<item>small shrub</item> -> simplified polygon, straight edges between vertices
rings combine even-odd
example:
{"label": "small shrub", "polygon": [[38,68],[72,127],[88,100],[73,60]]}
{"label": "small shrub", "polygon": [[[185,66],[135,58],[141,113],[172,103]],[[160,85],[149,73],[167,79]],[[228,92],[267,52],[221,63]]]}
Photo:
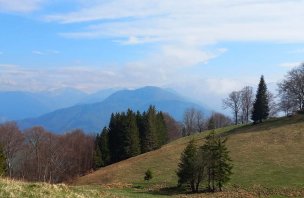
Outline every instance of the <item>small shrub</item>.
{"label": "small shrub", "polygon": [[152,171],[149,169],[145,172],[145,177],[143,178],[147,181],[151,180],[153,177]]}

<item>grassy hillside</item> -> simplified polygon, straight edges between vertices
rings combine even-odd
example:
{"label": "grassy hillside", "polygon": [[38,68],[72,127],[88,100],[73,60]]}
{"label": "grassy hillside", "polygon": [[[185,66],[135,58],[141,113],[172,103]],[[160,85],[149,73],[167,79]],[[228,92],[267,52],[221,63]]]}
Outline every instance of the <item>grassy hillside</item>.
{"label": "grassy hillside", "polygon": [[[87,197],[97,198],[112,197],[195,197],[246,197],[250,198],[255,197],[304,197],[304,115],[289,118],[285,118],[267,121],[265,123],[253,126],[248,126],[228,127],[215,131],[222,136],[228,137],[227,145],[230,151],[234,166],[232,179],[224,191],[212,194],[205,193],[201,194],[188,194],[175,188],[177,182],[177,178],[175,174],[181,153],[191,138],[194,138],[198,145],[202,145],[205,133],[199,134],[189,137],[182,138],[162,147],[161,149],[138,156],[109,166],[77,179],[70,185],[64,184],[54,185],[42,183],[31,183],[15,181],[0,178],[0,197],[16,198],[19,197],[29,197],[34,198],[43,197],[47,198],[56,197],[82,198]],[[144,172],[149,168],[153,171],[154,177],[150,182],[144,182]]]}
{"label": "grassy hillside", "polygon": [[[229,127],[217,130],[222,136],[228,137],[227,145],[230,151],[234,166],[232,179],[229,186],[239,186],[246,187],[261,186],[277,188],[278,187],[289,187],[304,188],[304,115],[294,117],[271,120],[259,125],[251,126]],[[180,156],[180,154],[191,138],[195,139],[198,145],[203,144],[203,139],[206,133],[198,134],[191,137],[182,138],[162,147],[161,149],[138,156],[103,168],[93,173],[77,179],[74,184],[78,185],[97,184],[107,184],[120,183],[137,185],[142,186],[175,186],[177,183],[177,178],[175,173]],[[147,183],[143,182],[144,173],[149,167],[155,175],[151,182]]]}

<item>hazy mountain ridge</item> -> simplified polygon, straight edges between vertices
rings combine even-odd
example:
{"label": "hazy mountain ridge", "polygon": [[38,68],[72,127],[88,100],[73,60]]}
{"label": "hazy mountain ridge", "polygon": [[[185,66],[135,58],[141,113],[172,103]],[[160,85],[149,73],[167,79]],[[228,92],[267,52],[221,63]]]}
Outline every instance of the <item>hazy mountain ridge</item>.
{"label": "hazy mountain ridge", "polygon": [[110,95],[118,89],[110,89],[102,90],[92,94],[88,94],[79,90],[71,88],[64,88],[55,90],[38,92],[10,91],[0,91],[0,123],[5,121],[12,120],[17,120],[40,116],[47,113],[63,108],[69,107],[78,104],[86,104],[95,102],[99,102],[103,100]]}
{"label": "hazy mountain ridge", "polygon": [[40,125],[53,132],[60,133],[77,128],[81,128],[87,132],[99,132],[103,127],[108,125],[109,120],[112,113],[125,111],[129,108],[135,111],[144,111],[151,105],[155,105],[157,109],[168,113],[173,116],[176,120],[181,121],[185,109],[192,107],[199,109],[205,113],[205,115],[209,115],[210,111],[206,108],[200,105],[188,101],[182,97],[172,92],[156,87],[146,87],[134,90],[122,90],[114,93],[101,102],[90,104],[86,104],[78,105],[67,108],[57,110],[39,117],[22,120],[18,122],[21,128],[26,128],[37,125]]}

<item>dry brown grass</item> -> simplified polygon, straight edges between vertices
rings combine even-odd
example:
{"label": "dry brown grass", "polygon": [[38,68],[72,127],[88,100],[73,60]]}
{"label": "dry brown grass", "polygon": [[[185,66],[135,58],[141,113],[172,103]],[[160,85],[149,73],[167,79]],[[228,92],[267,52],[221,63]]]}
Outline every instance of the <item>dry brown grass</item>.
{"label": "dry brown grass", "polygon": [[[269,121],[263,124],[254,126],[246,126],[234,129],[229,128],[221,129],[218,132],[229,138],[227,144],[230,151],[234,166],[231,184],[248,187],[248,186],[259,185],[274,187],[279,186],[285,186],[289,187],[293,186],[304,187],[304,181],[300,179],[304,178],[304,157],[303,153],[304,147],[304,116],[299,116],[295,117]],[[145,185],[143,179],[145,171],[149,168],[152,170],[154,178],[146,185],[153,185],[157,184],[171,186],[177,184],[177,178],[175,173],[181,153],[190,139],[194,138],[198,145],[202,144],[205,134],[197,134],[193,136],[179,139],[164,146],[161,149],[140,155],[103,168],[97,171],[77,179],[73,183],[78,185],[95,184],[107,184],[116,183],[135,184],[139,183]]]}
{"label": "dry brown grass", "polygon": [[7,179],[0,178],[0,197],[7,198],[64,198],[76,198],[99,197],[104,197],[104,192],[99,189],[84,189],[80,187],[76,188],[68,186],[64,184],[56,184],[58,185],[43,183],[31,183]]}
{"label": "dry brown grass", "polygon": [[[129,195],[132,197],[140,197],[149,194],[155,196],[159,196],[168,195],[178,197],[266,197],[304,197],[304,116],[300,115],[293,118],[288,118],[272,120],[262,124],[253,126],[243,126],[235,128],[228,128],[220,129],[216,132],[228,138],[227,145],[231,153],[231,157],[234,165],[232,178],[224,192],[195,194],[184,194],[182,192],[171,191],[167,192],[163,190],[167,187],[177,186],[177,177],[175,172],[179,161],[180,155],[190,139],[194,138],[198,145],[203,144],[205,134],[197,134],[193,136],[179,139],[164,146],[161,149],[140,155],[118,163],[102,168],[99,170],[83,177],[77,178],[72,184],[77,185],[100,184],[104,187],[107,187],[113,191],[117,189],[128,189],[136,194]],[[152,170],[154,178],[148,182],[143,181],[144,173],[148,168]]]}

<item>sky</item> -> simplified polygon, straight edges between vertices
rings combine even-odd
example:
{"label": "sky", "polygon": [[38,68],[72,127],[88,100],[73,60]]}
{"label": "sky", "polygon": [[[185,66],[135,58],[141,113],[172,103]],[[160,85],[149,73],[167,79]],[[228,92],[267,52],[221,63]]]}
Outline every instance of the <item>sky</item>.
{"label": "sky", "polygon": [[221,108],[221,99],[232,91],[240,89],[245,86],[256,86],[262,74],[271,89],[275,90],[276,85],[290,69],[301,64],[304,59],[304,0],[186,0],[57,0],[0,0],[0,91],[37,91],[71,87],[90,92],[108,88],[136,88],[144,86],[156,86],[174,89],[186,96],[216,109]]}

